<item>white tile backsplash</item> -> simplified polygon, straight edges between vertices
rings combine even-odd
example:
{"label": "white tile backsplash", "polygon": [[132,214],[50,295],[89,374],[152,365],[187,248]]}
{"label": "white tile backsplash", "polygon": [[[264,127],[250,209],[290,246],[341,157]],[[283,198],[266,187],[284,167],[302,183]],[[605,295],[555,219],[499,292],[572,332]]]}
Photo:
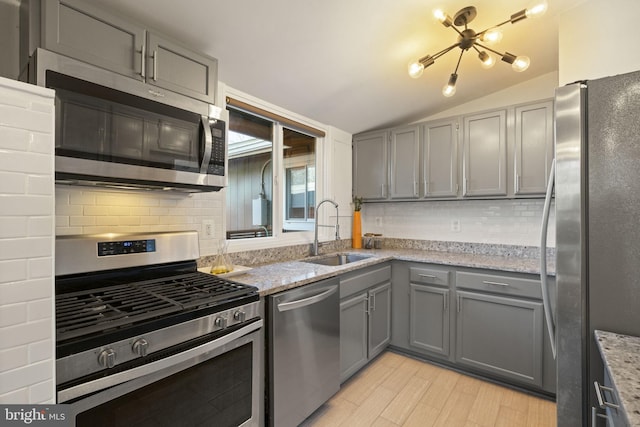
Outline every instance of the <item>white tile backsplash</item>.
{"label": "white tile backsplash", "polygon": [[[388,237],[411,239],[467,242],[539,246],[542,212],[544,200],[540,199],[516,200],[465,200],[391,203],[366,203],[362,208],[363,232],[381,233]],[[548,232],[548,247],[555,247],[555,224],[553,204]],[[382,225],[377,225],[376,218],[381,219]]]}
{"label": "white tile backsplash", "polygon": [[[56,185],[56,234],[60,235],[114,232],[147,232],[177,230],[195,230],[201,233],[203,220],[213,220],[215,224],[222,224],[224,192],[189,194],[154,191],[135,191],[76,186]],[[202,256],[214,254],[219,240],[223,238],[221,227],[214,227],[214,235],[209,239],[200,234],[200,252]]]}
{"label": "white tile backsplash", "polygon": [[53,269],[54,226],[53,139],[54,106],[53,91],[0,78],[0,404],[19,403],[55,403],[55,391],[53,313],[54,274]]}

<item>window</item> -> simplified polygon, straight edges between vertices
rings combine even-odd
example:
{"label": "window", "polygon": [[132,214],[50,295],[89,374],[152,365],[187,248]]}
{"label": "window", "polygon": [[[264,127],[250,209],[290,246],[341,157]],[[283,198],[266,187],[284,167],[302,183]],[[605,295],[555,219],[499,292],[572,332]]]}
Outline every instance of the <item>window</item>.
{"label": "window", "polygon": [[[280,121],[266,119],[242,110],[229,108],[229,146],[226,230],[227,239],[245,239],[269,237],[283,233],[313,230],[315,218],[316,180],[316,138],[284,125]],[[281,180],[273,177],[283,177]]]}

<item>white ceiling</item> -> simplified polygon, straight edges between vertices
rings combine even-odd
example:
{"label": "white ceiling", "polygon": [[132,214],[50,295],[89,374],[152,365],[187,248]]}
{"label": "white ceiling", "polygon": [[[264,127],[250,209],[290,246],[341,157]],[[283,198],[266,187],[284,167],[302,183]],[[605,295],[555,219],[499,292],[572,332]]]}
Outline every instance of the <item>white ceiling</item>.
{"label": "white ceiling", "polygon": [[479,13],[469,28],[479,31],[508,19],[511,14],[534,4],[535,0],[222,0],[91,0],[157,29],[190,46],[219,59],[219,79],[231,87],[314,120],[354,133],[413,121],[558,69],[558,15],[585,0],[548,0],[549,8],[545,16],[503,26],[504,39],[494,49],[531,57],[531,66],[523,73],[515,73],[508,64],[500,61],[490,70],[481,69],[475,51],[465,52],[458,74],[457,93],[451,98],[442,97],[441,90],[454,69],[459,53],[458,48],[438,60],[418,79],[409,78],[406,64],[419,57],[434,53],[455,42],[457,35],[433,19],[432,10],[439,7],[452,16],[462,8],[473,4]]}

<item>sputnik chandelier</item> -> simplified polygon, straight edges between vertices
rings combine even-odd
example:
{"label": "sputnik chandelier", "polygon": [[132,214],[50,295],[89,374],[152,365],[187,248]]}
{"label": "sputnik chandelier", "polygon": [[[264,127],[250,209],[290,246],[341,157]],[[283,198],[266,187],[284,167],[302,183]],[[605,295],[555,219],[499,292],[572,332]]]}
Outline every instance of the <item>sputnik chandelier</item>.
{"label": "sputnik chandelier", "polygon": [[[453,19],[440,9],[434,11],[434,17],[446,27],[450,27],[458,33],[458,38],[457,42],[433,55],[427,55],[410,64],[408,68],[409,75],[414,78],[420,77],[426,67],[434,64],[435,60],[457,47],[461,50],[454,72],[450,76],[448,83],[443,89],[443,95],[449,97],[455,94],[456,88],[457,74],[463,54],[471,48],[477,52],[483,68],[491,68],[495,63],[495,58],[485,51],[491,52],[499,57],[505,62],[511,64],[513,69],[518,72],[526,71],[530,64],[530,59],[526,56],[517,56],[508,52],[501,53],[481,43],[491,44],[499,42],[502,38],[500,27],[508,23],[515,23],[529,17],[541,16],[547,10],[547,5],[544,1],[539,4],[515,13],[507,20],[477,33],[472,29],[468,28],[468,24],[476,17],[477,13],[475,6],[469,6],[462,9],[455,14]],[[463,31],[455,27],[464,27]]]}

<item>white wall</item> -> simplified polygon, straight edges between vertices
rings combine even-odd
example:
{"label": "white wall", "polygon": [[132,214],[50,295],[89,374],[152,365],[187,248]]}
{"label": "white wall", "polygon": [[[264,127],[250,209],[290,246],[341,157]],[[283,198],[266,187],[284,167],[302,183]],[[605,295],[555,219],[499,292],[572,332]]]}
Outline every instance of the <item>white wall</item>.
{"label": "white wall", "polygon": [[54,117],[53,91],[5,79],[0,77],[0,403],[55,403],[54,364],[55,360],[53,307],[54,303],[54,274],[53,267],[54,245],[53,125]]}
{"label": "white wall", "polygon": [[579,80],[591,79],[640,70],[640,49],[638,49],[638,18],[640,14],[640,0],[589,0],[560,15],[559,20],[559,83],[563,85]]}
{"label": "white wall", "polygon": [[537,77],[522,83],[488,95],[425,118],[420,121],[444,118],[487,110],[539,100],[553,98],[555,89],[558,87],[558,72],[552,72]]}

